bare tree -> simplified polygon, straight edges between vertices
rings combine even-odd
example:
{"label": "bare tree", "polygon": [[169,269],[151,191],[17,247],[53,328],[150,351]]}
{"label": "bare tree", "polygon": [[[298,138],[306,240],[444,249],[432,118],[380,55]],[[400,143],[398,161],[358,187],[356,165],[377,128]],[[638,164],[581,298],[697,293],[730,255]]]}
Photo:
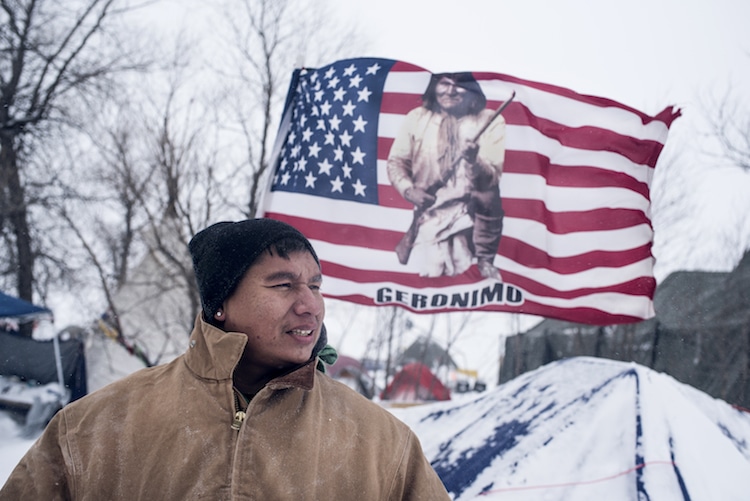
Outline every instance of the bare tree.
{"label": "bare tree", "polygon": [[234,124],[232,130],[240,135],[244,146],[244,154],[238,160],[237,172],[249,190],[247,201],[244,207],[238,207],[248,218],[257,215],[271,165],[273,144],[281,115],[282,106],[294,68],[307,64],[312,65],[335,58],[339,59],[351,54],[363,45],[354,27],[344,28],[335,24],[335,18],[322,2],[311,3],[300,0],[233,0],[223,5],[224,18],[228,23],[227,37],[224,41],[230,63],[218,70],[227,82],[226,94],[231,110],[227,122]]}
{"label": "bare tree", "polygon": [[44,191],[37,188],[49,184],[49,179],[43,180],[30,176],[28,171],[42,142],[49,141],[55,128],[73,122],[74,107],[79,106],[89,97],[106,90],[106,82],[116,73],[140,67],[129,53],[122,51],[127,45],[113,38],[114,33],[109,31],[108,21],[120,13],[118,0],[72,0],[64,4],[53,0],[0,0],[0,156],[0,228],[4,253],[9,258],[2,273],[5,277],[14,275],[18,296],[31,301],[34,290],[36,260],[46,253],[35,239],[33,209],[44,197]]}

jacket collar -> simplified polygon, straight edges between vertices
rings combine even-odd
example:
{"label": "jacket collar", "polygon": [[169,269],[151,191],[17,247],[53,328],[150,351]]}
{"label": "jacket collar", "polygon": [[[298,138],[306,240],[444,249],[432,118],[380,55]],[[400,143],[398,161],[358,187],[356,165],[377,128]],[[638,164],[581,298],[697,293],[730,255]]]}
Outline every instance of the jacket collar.
{"label": "jacket collar", "polygon": [[[199,377],[212,380],[231,380],[235,369],[241,357],[247,342],[247,335],[236,332],[226,332],[210,324],[203,319],[203,315],[199,312],[196,318],[193,330],[190,337],[189,347],[185,355],[185,360],[189,369]],[[310,390],[313,385],[317,356],[293,370],[269,382],[268,387],[275,389],[294,387]]]}

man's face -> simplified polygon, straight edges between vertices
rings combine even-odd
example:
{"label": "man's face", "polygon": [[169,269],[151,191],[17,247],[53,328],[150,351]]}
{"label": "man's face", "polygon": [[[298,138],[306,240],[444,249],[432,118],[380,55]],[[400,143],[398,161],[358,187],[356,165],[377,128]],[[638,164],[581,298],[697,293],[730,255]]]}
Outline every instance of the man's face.
{"label": "man's face", "polygon": [[271,373],[303,363],[310,359],[312,350],[320,335],[325,312],[324,302],[320,290],[322,278],[318,264],[308,251],[292,252],[287,259],[264,252],[246,272],[234,294],[224,302],[224,330],[245,333],[248,339],[244,360],[259,370]]}
{"label": "man's face", "polygon": [[461,115],[465,114],[467,98],[467,90],[462,87],[459,87],[453,79],[446,77],[442,77],[438,82],[435,89],[437,102],[443,111],[453,114]]}

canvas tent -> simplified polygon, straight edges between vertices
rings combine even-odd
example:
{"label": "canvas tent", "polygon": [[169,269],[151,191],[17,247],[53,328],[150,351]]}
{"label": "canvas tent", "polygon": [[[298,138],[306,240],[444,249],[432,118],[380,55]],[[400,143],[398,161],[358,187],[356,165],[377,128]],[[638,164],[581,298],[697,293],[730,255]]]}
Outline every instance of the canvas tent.
{"label": "canvas tent", "polygon": [[83,343],[77,339],[60,340],[56,335],[50,340],[38,340],[18,333],[18,325],[28,322],[53,319],[50,310],[0,292],[0,383],[2,387],[0,398],[0,407],[25,413],[27,422],[33,421],[37,424],[48,419],[61,406],[86,394],[87,390]]}
{"label": "canvas tent", "polygon": [[439,401],[450,400],[450,392],[443,384],[430,370],[426,365],[417,362],[406,364],[396,375],[381,394],[381,399],[399,402],[416,402]]}

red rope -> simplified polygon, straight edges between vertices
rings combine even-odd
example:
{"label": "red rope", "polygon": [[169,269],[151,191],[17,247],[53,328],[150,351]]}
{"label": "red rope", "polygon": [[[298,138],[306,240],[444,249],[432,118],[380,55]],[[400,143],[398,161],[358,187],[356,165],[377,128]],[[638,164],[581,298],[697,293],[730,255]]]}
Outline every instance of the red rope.
{"label": "red rope", "polygon": [[553,484],[530,486],[506,487],[483,492],[479,495],[485,495],[502,492],[507,492],[527,490],[544,489],[561,488],[581,485],[594,484],[609,481],[628,474],[643,468],[649,465],[654,465],[658,464],[663,465],[675,465],[674,461],[649,461],[635,466],[624,471],[605,477],[589,480],[573,482]]}

